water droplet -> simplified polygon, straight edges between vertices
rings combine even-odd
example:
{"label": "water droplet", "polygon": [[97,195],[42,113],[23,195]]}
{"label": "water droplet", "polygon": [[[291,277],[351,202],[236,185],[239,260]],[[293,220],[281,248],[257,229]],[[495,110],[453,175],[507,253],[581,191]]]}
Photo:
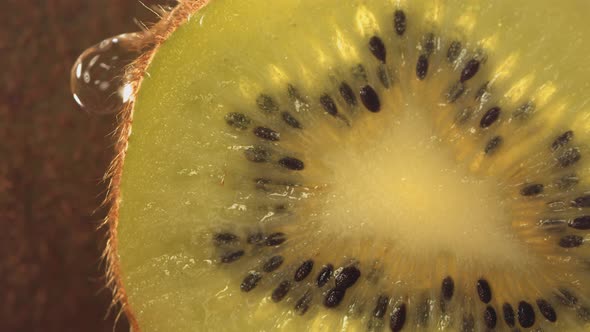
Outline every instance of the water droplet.
{"label": "water droplet", "polygon": [[125,77],[125,68],[141,54],[139,47],[139,41],[144,37],[144,33],[136,32],[134,33],[127,33],[108,38],[85,50],[77,59],[71,70],[70,85],[74,100],[87,112],[95,114],[109,114],[121,110],[124,105],[132,100],[134,91],[132,86]]}

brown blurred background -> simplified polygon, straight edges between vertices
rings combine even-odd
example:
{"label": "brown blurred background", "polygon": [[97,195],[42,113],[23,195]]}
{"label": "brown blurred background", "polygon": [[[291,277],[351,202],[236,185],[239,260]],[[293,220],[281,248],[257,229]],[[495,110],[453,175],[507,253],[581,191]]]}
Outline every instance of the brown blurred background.
{"label": "brown blurred background", "polygon": [[[124,317],[115,325],[116,312],[108,313],[111,291],[104,289],[103,268],[100,257],[104,243],[105,231],[97,230],[106,209],[97,209],[105,194],[101,178],[112,155],[112,143],[109,135],[114,127],[115,115],[93,116],[80,111],[73,101],[69,91],[69,71],[78,54],[87,47],[109,36],[139,29],[133,18],[146,22],[154,22],[157,18],[137,0],[2,0],[0,18],[0,227],[0,331],[129,331]],[[142,0],[148,6],[167,2],[163,0]]]}

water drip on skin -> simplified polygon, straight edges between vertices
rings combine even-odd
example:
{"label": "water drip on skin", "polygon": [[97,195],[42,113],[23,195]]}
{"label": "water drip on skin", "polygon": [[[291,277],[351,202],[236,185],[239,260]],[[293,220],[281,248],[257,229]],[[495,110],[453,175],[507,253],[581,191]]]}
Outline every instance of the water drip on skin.
{"label": "water drip on skin", "polygon": [[141,54],[141,50],[137,46],[140,40],[145,37],[145,33],[136,32],[122,34],[108,38],[82,52],[72,67],[70,78],[70,86],[73,97],[82,110],[92,114],[109,114],[114,113],[122,109],[124,105],[132,100],[134,92],[125,75],[125,68]]}

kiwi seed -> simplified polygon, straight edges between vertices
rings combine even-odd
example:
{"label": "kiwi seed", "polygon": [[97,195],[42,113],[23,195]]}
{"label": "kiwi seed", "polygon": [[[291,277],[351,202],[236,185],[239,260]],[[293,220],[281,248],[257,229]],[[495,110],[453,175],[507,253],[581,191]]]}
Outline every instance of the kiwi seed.
{"label": "kiwi seed", "polygon": [[428,64],[428,59],[427,55],[423,54],[421,55],[420,55],[417,61],[416,68],[416,75],[419,80],[423,80],[425,79],[428,72],[429,62]]}
{"label": "kiwi seed", "polygon": [[517,316],[518,316],[518,320],[520,324],[523,328],[529,328],[533,326],[535,322],[535,314],[534,309],[530,303],[524,301],[520,301],[518,305]]}

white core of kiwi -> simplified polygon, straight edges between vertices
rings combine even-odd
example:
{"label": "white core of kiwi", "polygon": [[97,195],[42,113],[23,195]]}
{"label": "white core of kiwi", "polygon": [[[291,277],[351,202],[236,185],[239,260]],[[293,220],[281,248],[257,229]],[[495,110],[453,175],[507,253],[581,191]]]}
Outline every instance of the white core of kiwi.
{"label": "white core of kiwi", "polygon": [[[524,247],[512,229],[511,198],[502,182],[493,177],[474,174],[453,153],[433,129],[432,121],[423,110],[428,105],[421,105],[414,100],[406,100],[409,104],[405,107],[391,107],[380,114],[357,122],[349,135],[345,136],[341,142],[329,144],[331,150],[313,157],[326,166],[325,182],[328,190],[320,199],[325,204],[320,207],[322,220],[325,225],[321,229],[333,231],[337,234],[356,234],[373,238],[385,247],[394,246],[415,259],[434,257],[441,252],[451,253],[468,265],[484,259],[487,264],[506,264],[520,266],[534,262],[531,255],[514,255],[513,252],[525,252]],[[396,105],[390,97],[383,104]]]}

